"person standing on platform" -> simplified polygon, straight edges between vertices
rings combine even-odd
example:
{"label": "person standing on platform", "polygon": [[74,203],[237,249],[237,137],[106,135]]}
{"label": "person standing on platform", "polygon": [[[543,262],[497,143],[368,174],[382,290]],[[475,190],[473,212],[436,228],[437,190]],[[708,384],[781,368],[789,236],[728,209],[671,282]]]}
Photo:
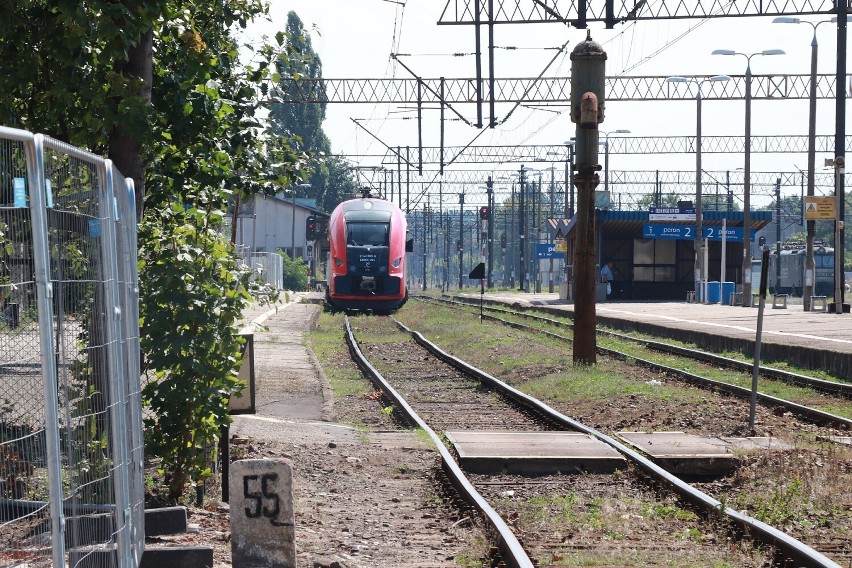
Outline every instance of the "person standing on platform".
{"label": "person standing on platform", "polygon": [[611,297],[612,291],[612,283],[614,275],[613,276],[612,267],[613,264],[611,260],[605,264],[602,268],[600,272],[600,278],[602,283],[606,284],[606,294],[608,300]]}

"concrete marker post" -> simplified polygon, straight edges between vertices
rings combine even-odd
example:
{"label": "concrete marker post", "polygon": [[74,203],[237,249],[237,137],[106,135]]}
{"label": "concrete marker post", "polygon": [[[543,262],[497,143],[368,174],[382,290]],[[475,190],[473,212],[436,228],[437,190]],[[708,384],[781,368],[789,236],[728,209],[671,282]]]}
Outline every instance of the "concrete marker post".
{"label": "concrete marker post", "polygon": [[294,502],[292,484],[293,463],[286,459],[254,459],[236,461],[231,466],[231,475],[229,484],[232,564],[240,568],[296,568]]}

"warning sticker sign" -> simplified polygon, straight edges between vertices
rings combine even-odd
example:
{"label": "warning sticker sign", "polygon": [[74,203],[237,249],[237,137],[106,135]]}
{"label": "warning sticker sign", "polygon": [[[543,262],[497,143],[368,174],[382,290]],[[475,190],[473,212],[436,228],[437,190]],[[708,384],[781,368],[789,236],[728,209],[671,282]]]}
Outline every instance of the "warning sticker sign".
{"label": "warning sticker sign", "polygon": [[818,197],[804,196],[805,214],[805,220],[831,220],[835,219],[835,199],[833,196],[829,197]]}

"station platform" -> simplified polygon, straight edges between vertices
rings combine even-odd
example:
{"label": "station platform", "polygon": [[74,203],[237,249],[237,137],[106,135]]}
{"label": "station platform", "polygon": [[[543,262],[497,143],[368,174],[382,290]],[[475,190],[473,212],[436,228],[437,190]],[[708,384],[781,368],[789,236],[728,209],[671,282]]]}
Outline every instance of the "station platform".
{"label": "station platform", "polygon": [[[660,302],[628,302],[609,301],[596,304],[596,320],[598,325],[621,330],[636,330],[695,344],[703,348],[719,351],[732,351],[753,355],[757,328],[758,308],[750,307],[668,301]],[[761,344],[761,359],[767,364],[777,361],[786,361],[806,369],[819,369],[828,371],[840,377],[852,377],[852,315],[820,312],[805,312],[801,305],[790,305],[785,309],[772,309],[770,298],[764,311]],[[501,291],[484,293],[483,301],[524,308],[535,308],[573,318],[574,304],[559,299],[556,293],[533,294]],[[480,300],[480,294],[472,291],[456,294],[468,300]]]}

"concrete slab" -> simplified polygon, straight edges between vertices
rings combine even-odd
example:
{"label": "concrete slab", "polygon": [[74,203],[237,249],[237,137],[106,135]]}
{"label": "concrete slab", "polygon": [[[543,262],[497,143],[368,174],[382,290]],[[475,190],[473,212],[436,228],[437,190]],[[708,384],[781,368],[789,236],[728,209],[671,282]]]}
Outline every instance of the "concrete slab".
{"label": "concrete slab", "polygon": [[556,473],[598,472],[607,474],[625,466],[625,460],[617,451],[588,435],[575,432],[514,432],[492,431],[453,431],[445,434],[458,453],[460,466],[468,472],[488,474],[501,473],[541,475]]}
{"label": "concrete slab", "polygon": [[617,437],[648,455],[660,466],[677,475],[705,475],[712,476],[729,474],[738,466],[738,457],[744,453],[790,449],[790,445],[776,438],[762,437],[737,438],[731,437],[707,437],[691,435],[680,432],[618,432]]}
{"label": "concrete slab", "polygon": [[852,437],[844,436],[826,436],[828,437],[819,436],[818,439],[826,440],[843,445],[852,446]]}

